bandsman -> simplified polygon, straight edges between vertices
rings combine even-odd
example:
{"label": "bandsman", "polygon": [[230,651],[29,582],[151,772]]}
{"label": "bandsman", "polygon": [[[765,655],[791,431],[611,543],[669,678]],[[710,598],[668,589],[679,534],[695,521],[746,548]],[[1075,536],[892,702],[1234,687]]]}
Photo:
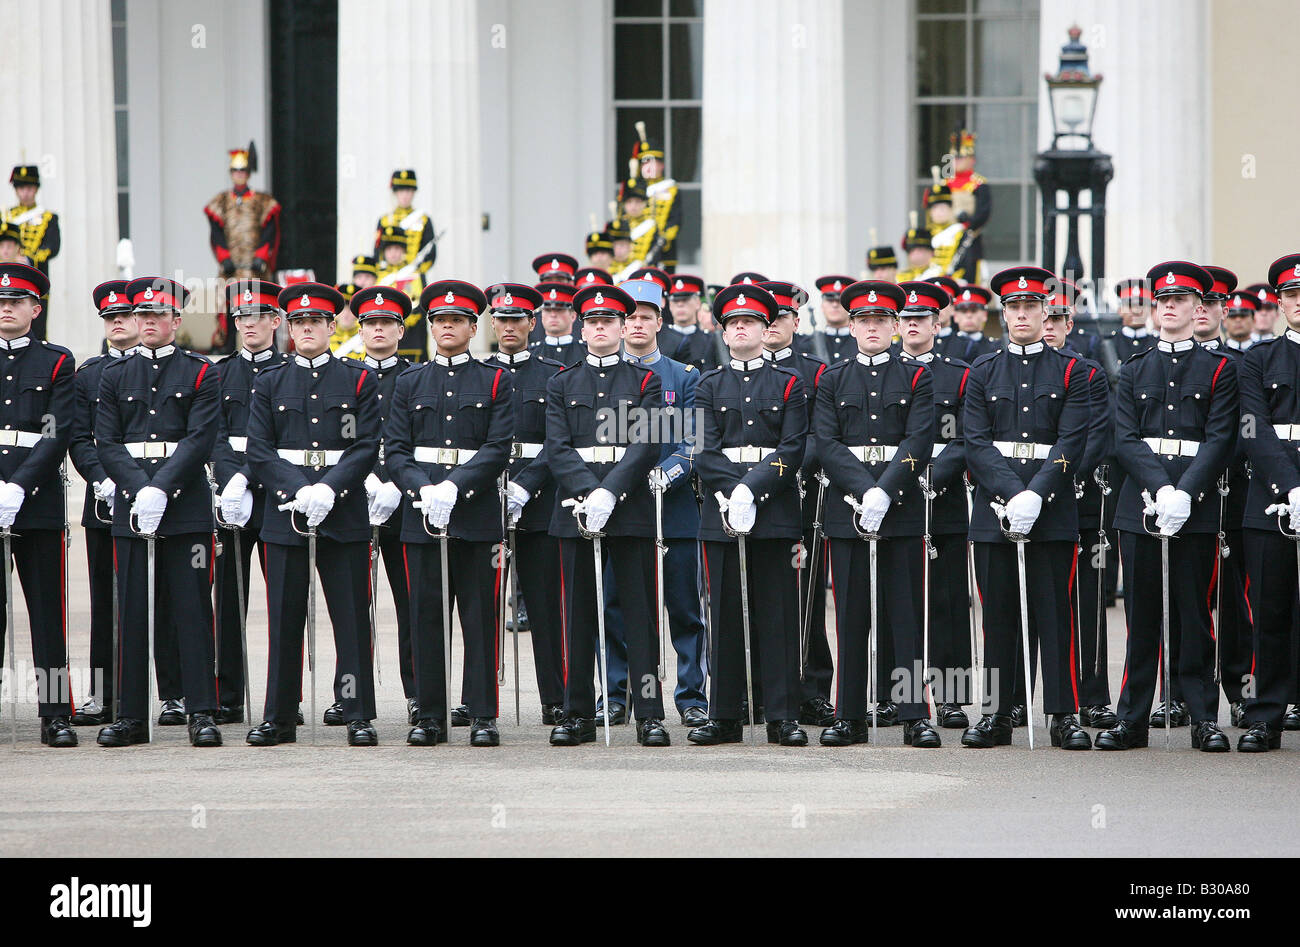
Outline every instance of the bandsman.
{"label": "bandsman", "polygon": [[956,222],[966,228],[966,234],[954,255],[950,273],[971,283],[983,284],[983,255],[982,231],[987,225],[992,213],[992,189],[985,178],[975,171],[976,155],[976,133],[961,128],[950,136],[950,152],[953,156],[954,174],[945,181],[952,195]]}
{"label": "bandsman", "polygon": [[681,207],[678,199],[678,187],[674,180],[665,176],[666,168],[665,153],[661,145],[650,141],[642,134],[635,153],[635,160],[639,166],[637,172],[645,185],[650,214],[655,220],[656,234],[646,258],[647,262],[660,267],[670,274],[675,272],[678,261],[676,246],[680,228]]}
{"label": "bandsman", "polygon": [[[892,282],[898,277],[898,260],[893,246],[885,245],[869,247],[866,260],[870,279]],[[872,234],[873,244],[875,231],[873,229]]]}
{"label": "bandsman", "polygon": [[360,359],[364,353],[364,340],[360,334],[360,325],[351,304],[353,298],[360,288],[354,283],[345,283],[335,286],[336,290],[343,296],[345,305],[335,321],[335,329],[330,338],[329,344],[331,352],[337,357]]}
{"label": "bandsman", "polygon": [[604,231],[594,231],[589,232],[585,241],[585,252],[589,266],[606,270],[613,260],[613,246],[608,234]]}
{"label": "bandsman", "polygon": [[[6,259],[0,262],[27,262],[49,279],[49,261],[59,253],[61,248],[61,235],[58,215],[37,204],[37,195],[40,185],[39,167],[32,165],[20,165],[12,169],[10,178],[18,203],[6,209],[0,219],[11,229],[24,260]],[[48,299],[41,301],[41,310],[32,326],[33,336],[38,340],[45,340],[49,314]]]}
{"label": "bandsman", "polygon": [[[382,230],[378,238],[378,250],[380,254],[378,286],[389,287],[403,292],[413,301],[419,299],[424,288],[424,273],[416,262],[408,262],[406,256],[408,245],[406,232],[399,226],[390,225]],[[423,361],[427,353],[427,337],[424,321],[417,311],[406,318],[405,332],[399,354],[411,361]]]}
{"label": "bandsman", "polygon": [[382,237],[389,228],[397,228],[404,237],[402,266],[411,266],[422,281],[436,260],[437,246],[432,219],[427,213],[414,207],[413,203],[418,184],[416,172],[412,169],[399,169],[394,171],[390,179],[390,185],[395,205],[393,210],[379,218],[376,227],[376,238],[375,249],[377,255],[383,256]]}
{"label": "bandsman", "polygon": [[379,275],[379,265],[377,260],[374,256],[359,254],[352,259],[352,284],[359,290],[377,284]]}
{"label": "bandsman", "polygon": [[934,261],[934,249],[931,243],[932,238],[928,230],[919,226],[917,213],[913,211],[909,213],[910,225],[903,238],[902,245],[907,258],[908,266],[897,274],[898,282],[922,280],[943,274],[942,270]]}

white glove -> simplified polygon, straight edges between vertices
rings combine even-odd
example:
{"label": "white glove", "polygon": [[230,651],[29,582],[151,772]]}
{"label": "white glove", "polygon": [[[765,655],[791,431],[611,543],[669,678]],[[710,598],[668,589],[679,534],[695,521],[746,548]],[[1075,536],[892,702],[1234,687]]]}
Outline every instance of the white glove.
{"label": "white glove", "polygon": [[594,532],[601,531],[607,523],[616,505],[616,499],[610,491],[604,488],[597,488],[590,493],[582,505],[583,511],[586,515],[587,529]]}
{"label": "white glove", "polygon": [[751,532],[756,522],[756,508],[752,492],[745,484],[738,484],[734,489],[728,501],[728,515],[731,526],[738,534],[747,534]]}
{"label": "white glove", "polygon": [[110,478],[106,478],[95,483],[93,486],[96,497],[104,502],[108,509],[110,515],[112,515],[114,506],[116,487],[115,482]]}
{"label": "white glove", "polygon": [[[316,483],[305,488],[305,503],[302,509],[306,516],[308,529],[319,526],[331,511],[335,501],[335,494],[332,488],[323,483]],[[304,499],[304,491],[300,490],[298,496],[300,500]]]}
{"label": "white glove", "polygon": [[383,483],[377,475],[373,471],[368,473],[365,479],[364,484],[368,499],[368,501],[373,502],[373,498]]}
{"label": "white glove", "polygon": [[1288,503],[1290,507],[1290,518],[1289,529],[1293,532],[1300,532],[1300,487],[1296,487],[1289,491],[1288,496]]}
{"label": "white glove", "polygon": [[1166,486],[1159,491],[1157,498],[1157,525],[1162,535],[1171,536],[1177,534],[1189,518],[1191,513],[1191,496],[1187,492]]}
{"label": "white glove", "polygon": [[242,473],[235,473],[220,495],[220,502],[222,519],[229,524],[241,527],[245,526],[251,517],[253,506],[253,496],[247,491],[248,481]]}
{"label": "white glove", "polygon": [[25,498],[25,488],[11,482],[0,482],[0,527],[11,527],[15,520]]}
{"label": "white glove", "polygon": [[516,483],[510,481],[507,486],[507,511],[510,526],[515,525],[521,517],[523,509],[532,497],[527,491]]}
{"label": "white glove", "polygon": [[421,488],[421,497],[423,504],[424,513],[431,526],[438,529],[446,529],[458,495],[458,487],[453,481],[444,480],[437,484]]}
{"label": "white glove", "polygon": [[657,490],[666,491],[671,483],[671,479],[665,471],[656,466],[650,470],[648,477],[648,481],[652,491]]}
{"label": "white glove", "polygon": [[375,491],[369,493],[368,513],[371,526],[383,525],[390,518],[400,505],[402,497],[401,491],[393,482],[380,482]]}
{"label": "white glove", "polygon": [[891,504],[891,499],[885,491],[878,487],[873,487],[864,493],[859,520],[861,527],[865,532],[873,534],[877,533]]}
{"label": "white glove", "polygon": [[140,490],[133,505],[132,510],[136,517],[138,531],[144,534],[156,533],[164,514],[168,500],[166,493],[160,489],[152,486],[146,486]]}
{"label": "white glove", "polygon": [[1029,534],[1041,512],[1042,506],[1042,498],[1036,493],[1028,489],[1013,496],[1006,506],[1006,511],[1011,532],[1022,534]]}

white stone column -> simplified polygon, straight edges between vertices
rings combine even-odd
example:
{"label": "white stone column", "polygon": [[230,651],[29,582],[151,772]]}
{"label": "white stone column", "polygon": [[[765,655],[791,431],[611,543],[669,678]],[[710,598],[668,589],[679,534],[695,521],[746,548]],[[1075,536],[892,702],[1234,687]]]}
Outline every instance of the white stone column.
{"label": "white stone column", "polygon": [[80,0],[48,0],[37,4],[0,0],[0,21],[10,25],[13,42],[0,90],[0,128],[5,129],[0,165],[4,168],[3,205],[10,206],[16,201],[7,180],[9,167],[24,161],[41,168],[40,205],[59,214],[62,243],[60,254],[50,262],[51,281],[49,338],[72,349],[78,359],[98,350],[103,330],[90,302],[90,290],[100,281],[115,276],[115,248],[118,235],[110,7],[107,2],[85,3]]}
{"label": "white stone column", "polygon": [[477,14],[473,0],[390,0],[379,9],[363,0],[339,0],[338,149],[338,270],[341,280],[349,277],[351,256],[373,248],[375,222],[391,208],[390,175],[395,168],[415,168],[420,183],[415,205],[432,216],[436,230],[444,230],[431,278],[459,278],[478,283],[482,280],[479,163],[480,148]]}
{"label": "white stone column", "polygon": [[[1088,47],[1090,70],[1103,76],[1094,127],[1094,146],[1112,155],[1115,174],[1107,192],[1107,280],[1143,276],[1149,267],[1169,259],[1205,260],[1209,251],[1211,162],[1208,147],[1210,113],[1208,47],[1208,8],[1206,0],[1145,0],[1140,4],[1119,0],[1043,0],[1040,16],[1040,73],[1056,73],[1069,26],[1077,23],[1082,31],[1081,41]],[[1039,149],[1050,146],[1052,131],[1049,98],[1044,84],[1040,100]],[[1063,241],[1064,217],[1057,227]]]}
{"label": "white stone column", "polygon": [[740,269],[756,269],[774,279],[791,279],[807,287],[826,270],[853,266],[846,257],[843,23],[841,0],[709,0],[704,7],[703,110],[703,234],[704,272],[710,280],[726,280]]}

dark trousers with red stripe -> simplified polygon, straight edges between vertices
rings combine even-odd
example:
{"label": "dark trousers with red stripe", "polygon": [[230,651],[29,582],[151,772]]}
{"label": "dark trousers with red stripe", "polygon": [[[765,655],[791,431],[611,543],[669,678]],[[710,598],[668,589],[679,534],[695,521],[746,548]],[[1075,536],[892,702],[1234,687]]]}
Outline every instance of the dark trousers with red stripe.
{"label": "dark trousers with red stripe", "polygon": [[[71,713],[70,675],[66,641],[66,615],[64,595],[65,544],[62,530],[24,529],[11,537],[11,552],[14,566],[27,606],[30,627],[38,713],[42,717],[65,716]],[[5,627],[8,616],[0,611],[0,654],[7,645],[4,635],[15,631]],[[6,605],[4,585],[0,582],[0,610]],[[23,688],[19,693],[26,693],[27,681],[14,680],[13,685]]]}
{"label": "dark trousers with red stripe", "polygon": [[938,556],[930,562],[929,606],[931,610],[930,627],[930,665],[934,670],[934,699],[937,703],[970,704],[974,690],[971,648],[969,584],[967,566],[967,538],[965,534],[932,536]]}
{"label": "dark trousers with red stripe", "polygon": [[90,601],[90,694],[98,698],[102,705],[111,711],[111,705],[115,691],[115,669],[113,665],[113,596],[112,592],[113,564],[113,545],[110,529],[89,527],[85,529]]}
{"label": "dark trousers with red stripe", "polygon": [[[1181,534],[1169,540],[1170,598],[1171,676],[1180,683],[1173,691],[1187,702],[1192,723],[1218,720],[1218,688],[1213,681],[1214,649],[1210,610],[1218,542],[1214,534]],[[1124,679],[1117,709],[1119,718],[1145,728],[1156,692],[1157,680],[1163,678],[1159,665],[1162,640],[1162,564],[1161,539],[1123,531],[1119,535],[1127,592],[1125,599],[1128,634]]]}
{"label": "dark trousers with red stripe", "polygon": [[[244,689],[244,661],[241,621],[246,619],[253,550],[261,544],[256,530],[248,529],[231,530],[221,529],[218,534],[223,550],[217,561],[216,588],[216,606],[219,656],[217,686],[220,706],[243,707]],[[240,609],[236,568],[242,571],[244,598],[242,615]],[[239,549],[237,558],[235,536],[236,531],[239,535]],[[263,563],[259,556],[259,567]]]}
{"label": "dark trousers with red stripe", "polygon": [[[1075,662],[1074,611],[1071,593],[1076,546],[1069,541],[1036,541],[1025,545],[1027,594],[1031,656],[1041,655],[1043,705],[1046,714],[1075,713],[1079,707],[1075,687]],[[1016,545],[1012,543],[977,542],[973,545],[976,577],[983,608],[984,675],[985,713],[1009,715],[1018,687],[1023,694],[1021,655],[1021,610]]]}
{"label": "dark trousers with red stripe", "polygon": [[[1085,530],[1080,533],[1083,541],[1077,564],[1077,574],[1074,588],[1078,646],[1077,662],[1080,666],[1078,692],[1080,706],[1094,706],[1109,705],[1111,701],[1108,674],[1108,647],[1104,607],[1099,635],[1097,610],[1100,543],[1096,530]],[[1112,548],[1106,551],[1107,563],[1118,558],[1119,554],[1112,539]]]}
{"label": "dark trousers with red stripe", "polygon": [[[602,539],[603,556],[615,575],[624,622],[634,717],[639,720],[664,718],[663,690],[657,676],[659,650],[655,584],[656,559],[654,541],[649,537],[607,536]],[[595,566],[592,540],[564,538],[560,540],[565,591],[565,714],[575,718],[595,718],[596,712],[595,684],[597,672],[598,617],[595,589]]]}
{"label": "dark trousers with red stripe", "polygon": [[[751,652],[758,657],[756,674],[761,675],[762,702],[767,721],[797,720],[802,691],[799,679],[798,579],[791,539],[746,539]],[[710,717],[717,720],[742,720],[742,708],[746,695],[745,659],[738,542],[705,541],[705,560],[714,640],[710,668],[711,676]],[[760,680],[754,681],[755,703],[759,702]]]}
{"label": "dark trousers with red stripe", "polygon": [[1222,583],[1219,614],[1215,632],[1219,639],[1221,670],[1221,684],[1224,696],[1230,702],[1243,701],[1245,685],[1249,682],[1254,656],[1253,626],[1247,596],[1247,578],[1244,530],[1233,530],[1226,533],[1225,541],[1229,551],[1229,557],[1219,559],[1219,579]]}
{"label": "dark trousers with red stripe", "polygon": [[560,540],[544,532],[521,532],[516,533],[516,575],[522,598],[526,600],[539,695],[541,704],[562,704],[564,700],[564,682],[563,599],[561,585]]}
{"label": "dark trousers with red stripe", "polygon": [[[908,721],[928,718],[922,672],[923,594],[922,590],[923,546],[920,536],[879,539],[877,555],[877,684],[877,700],[891,700],[899,705],[899,720]],[[870,543],[857,539],[831,539],[831,572],[835,595],[839,677],[836,693],[836,715],[838,719],[863,720],[867,717],[867,683],[869,672],[869,634],[871,622]],[[888,637],[890,644],[887,668],[882,666],[880,644]],[[888,689],[879,689],[882,681],[888,682]]]}
{"label": "dark trousers with red stripe", "polygon": [[[212,603],[214,544],[211,532],[181,534],[155,539],[155,658],[159,675],[159,697],[184,699],[186,713],[211,713],[217,709],[214,665],[216,637]],[[152,710],[147,706],[148,642],[148,545],[145,539],[116,537],[120,616],[119,630],[119,685],[120,717],[143,720]],[[162,670],[167,659],[163,652],[164,629],[171,629],[179,668],[179,689],[174,694],[164,690]]]}
{"label": "dark trousers with red stripe", "polygon": [[805,568],[799,571],[799,601],[807,605],[809,582],[812,587],[811,615],[808,626],[808,649],[801,694],[802,700],[807,701],[819,697],[829,700],[834,672],[834,666],[828,640],[825,615],[829,552],[826,538],[822,538],[822,548],[818,551],[815,572],[812,565],[813,530],[804,532],[803,541],[806,557]]}
{"label": "dark trousers with red stripe", "polygon": [[[497,598],[503,574],[499,544],[492,542],[472,542],[453,538],[447,541],[451,606],[457,609],[464,643],[464,700],[471,718],[494,718],[499,717],[497,618]],[[409,599],[412,654],[415,670],[415,686],[420,718],[444,719],[447,711],[440,543],[404,543],[405,567]]]}
{"label": "dark trousers with red stripe", "polygon": [[[1244,567],[1249,577],[1249,604],[1253,621],[1254,655],[1253,666],[1255,697],[1246,700],[1245,713],[1249,723],[1264,723],[1274,730],[1281,730],[1288,701],[1292,700],[1296,683],[1296,658],[1300,641],[1300,600],[1298,596],[1296,543],[1275,531],[1245,529],[1242,547],[1234,546],[1230,559],[1238,556],[1238,548],[1244,548]],[[1224,677],[1226,685],[1227,667],[1225,662]]]}
{"label": "dark trousers with red stripe", "polygon": [[[345,678],[341,703],[345,720],[373,720],[376,716],[373,668],[369,637],[368,542],[342,542],[317,538],[316,566],[333,634],[338,663]],[[269,620],[269,660],[264,720],[292,727],[301,700],[309,578],[308,547],[268,543],[264,544]],[[317,600],[317,642],[323,617]]]}

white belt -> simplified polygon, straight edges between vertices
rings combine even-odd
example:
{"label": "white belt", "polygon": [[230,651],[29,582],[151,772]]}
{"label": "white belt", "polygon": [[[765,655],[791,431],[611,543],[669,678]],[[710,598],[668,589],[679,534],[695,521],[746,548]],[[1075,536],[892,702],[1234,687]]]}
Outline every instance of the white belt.
{"label": "white belt", "polygon": [[575,448],[581,460],[588,463],[612,463],[622,459],[626,451],[626,447],[607,445]]}
{"label": "white belt", "polygon": [[430,463],[454,466],[468,462],[478,451],[474,449],[440,448],[436,447],[418,447],[413,448],[413,457],[415,461],[423,463]]}
{"label": "white belt", "polygon": [[1144,441],[1153,452],[1160,455],[1173,455],[1187,457],[1192,457],[1196,456],[1201,446],[1200,442],[1171,438],[1145,437]]}
{"label": "white belt", "polygon": [[230,448],[235,452],[240,453],[247,453],[247,436],[230,436],[228,440]]}
{"label": "white belt", "polygon": [[868,445],[846,446],[850,453],[859,460],[865,463],[878,463],[890,461],[897,455],[897,445]]}
{"label": "white belt", "polygon": [[306,450],[280,449],[276,452],[280,458],[298,466],[317,468],[337,465],[345,451],[339,450],[328,450],[310,449]]}
{"label": "white belt", "polygon": [[1294,441],[1300,441],[1300,423],[1296,424],[1274,424],[1273,428],[1278,438],[1283,440]]}
{"label": "white belt", "polygon": [[1053,445],[1025,442],[993,441],[993,447],[1005,457],[1012,459],[1022,459],[1045,460],[1049,455]]}
{"label": "white belt", "polygon": [[173,455],[178,446],[178,442],[128,442],[124,445],[129,455],[135,458],[164,458]]}
{"label": "white belt", "polygon": [[740,447],[725,447],[721,450],[728,460],[737,463],[757,463],[774,452],[776,448],[768,447],[742,446]]}
{"label": "white belt", "polygon": [[11,446],[29,448],[36,446],[42,440],[42,435],[38,433],[14,430],[0,430],[0,446]]}
{"label": "white belt", "polygon": [[945,443],[934,443],[932,450],[932,460],[937,458],[942,452],[947,445],[946,441]]}
{"label": "white belt", "polygon": [[529,443],[513,442],[510,454],[511,459],[525,458],[524,459],[537,457],[542,449],[543,445],[539,443]]}

